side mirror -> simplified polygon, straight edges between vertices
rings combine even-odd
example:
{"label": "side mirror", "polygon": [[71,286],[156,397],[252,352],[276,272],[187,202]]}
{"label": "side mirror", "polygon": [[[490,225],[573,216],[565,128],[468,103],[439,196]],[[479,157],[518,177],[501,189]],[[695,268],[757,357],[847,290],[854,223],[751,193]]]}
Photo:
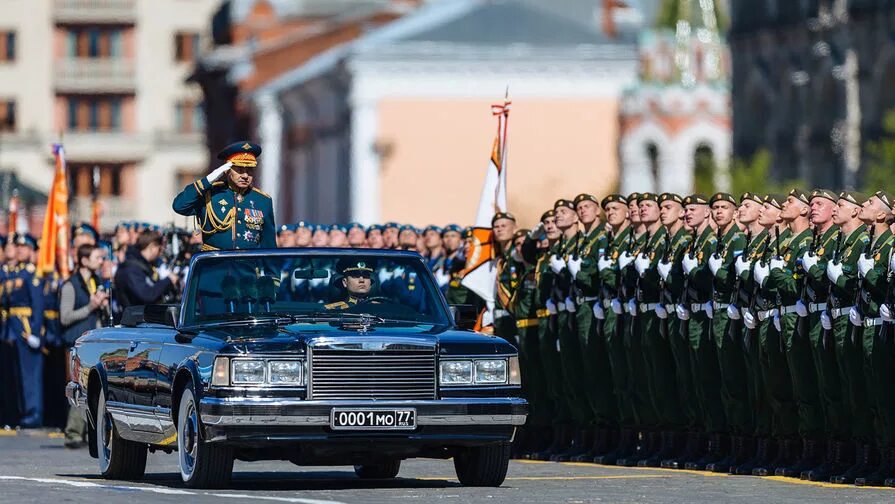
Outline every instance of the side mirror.
{"label": "side mirror", "polygon": [[457,305],[450,305],[449,308],[454,322],[457,327],[461,329],[472,330],[475,326],[478,316],[478,311],[474,305],[459,304]]}

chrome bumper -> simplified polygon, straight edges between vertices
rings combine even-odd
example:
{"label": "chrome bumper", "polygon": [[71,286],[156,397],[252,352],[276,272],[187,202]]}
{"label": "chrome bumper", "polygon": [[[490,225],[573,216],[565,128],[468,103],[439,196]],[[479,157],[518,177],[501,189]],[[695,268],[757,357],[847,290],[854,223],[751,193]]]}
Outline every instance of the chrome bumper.
{"label": "chrome bumper", "polygon": [[417,426],[454,425],[496,425],[519,426],[525,423],[528,411],[528,404],[523,398],[452,398],[437,400],[413,401],[352,401],[340,400],[322,401],[289,399],[233,398],[204,397],[200,401],[201,418],[204,424],[217,427],[230,426],[329,426],[332,407],[371,408],[414,408],[416,412],[416,422]]}

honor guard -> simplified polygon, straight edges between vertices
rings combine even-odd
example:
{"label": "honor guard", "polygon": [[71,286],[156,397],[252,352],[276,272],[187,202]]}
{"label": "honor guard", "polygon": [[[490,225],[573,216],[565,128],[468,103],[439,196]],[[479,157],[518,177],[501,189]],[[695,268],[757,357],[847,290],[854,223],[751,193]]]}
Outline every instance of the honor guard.
{"label": "honor guard", "polygon": [[258,157],[261,153],[261,146],[248,142],[237,142],[227,147],[218,154],[218,159],[227,161],[206,177],[187,186],[174,198],[173,209],[177,214],[194,217],[203,234],[202,250],[276,248],[276,227],[271,197],[252,185]]}
{"label": "honor guard", "polygon": [[36,275],[36,268],[32,261],[34,252],[37,248],[37,241],[31,235],[17,234],[14,239],[16,246],[16,256],[14,262],[14,267],[6,281],[5,289],[7,293],[9,317],[6,327],[6,339],[15,343],[18,363],[18,391],[21,408],[18,425],[26,428],[42,426],[43,421],[43,371],[44,357],[42,351],[45,343],[43,339],[44,297],[41,287],[41,281]]}

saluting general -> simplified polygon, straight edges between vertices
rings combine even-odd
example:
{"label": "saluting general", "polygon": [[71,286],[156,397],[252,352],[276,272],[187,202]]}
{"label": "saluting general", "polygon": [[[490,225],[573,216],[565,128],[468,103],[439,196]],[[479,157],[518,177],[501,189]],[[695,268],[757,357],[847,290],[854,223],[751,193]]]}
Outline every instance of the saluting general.
{"label": "saluting general", "polygon": [[181,215],[195,217],[203,239],[202,251],[232,249],[276,248],[276,228],[272,200],[268,194],[253,186],[254,174],[262,147],[250,142],[237,142],[227,147],[218,154],[218,159],[227,161],[206,177],[186,186],[173,200],[173,210]]}

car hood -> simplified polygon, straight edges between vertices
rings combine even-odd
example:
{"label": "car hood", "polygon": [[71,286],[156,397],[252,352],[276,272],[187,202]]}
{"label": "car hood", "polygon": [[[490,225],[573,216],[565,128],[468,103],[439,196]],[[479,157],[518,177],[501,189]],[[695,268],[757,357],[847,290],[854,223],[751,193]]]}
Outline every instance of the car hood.
{"label": "car hood", "polygon": [[516,348],[502,338],[469,331],[458,330],[447,326],[427,324],[373,325],[362,331],[328,323],[296,324],[278,327],[272,326],[242,326],[208,329],[200,333],[195,341],[204,340],[211,347],[224,354],[303,354],[309,345],[341,343],[353,344],[358,348],[374,350],[386,348],[388,344],[408,344],[435,347],[440,355],[503,355],[516,353]]}

